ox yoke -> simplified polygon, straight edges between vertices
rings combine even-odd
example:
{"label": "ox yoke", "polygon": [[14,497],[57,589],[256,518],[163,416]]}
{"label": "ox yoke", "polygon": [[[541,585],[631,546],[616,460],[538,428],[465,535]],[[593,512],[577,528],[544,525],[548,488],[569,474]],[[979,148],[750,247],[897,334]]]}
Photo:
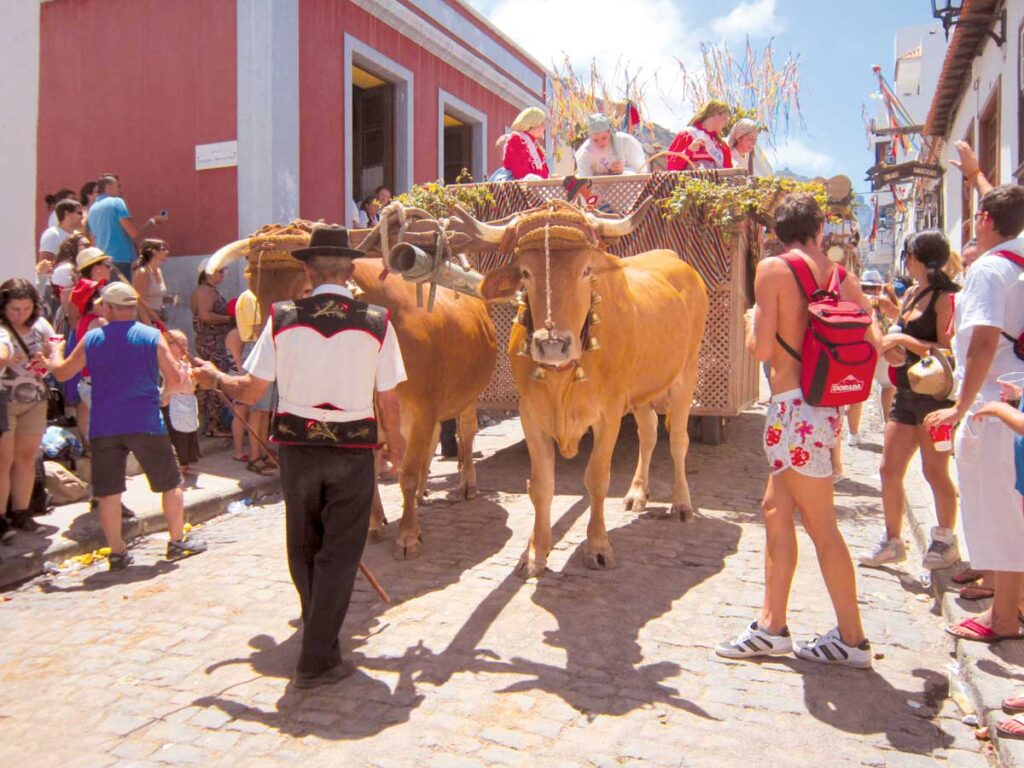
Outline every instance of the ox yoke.
{"label": "ox yoke", "polygon": [[580,439],[599,420],[621,419],[628,411],[660,398],[692,366],[696,368],[708,310],[707,290],[699,274],[670,250],[658,250],[622,259],[607,254],[595,267],[594,292],[602,297],[600,308],[601,323],[590,331],[600,342],[601,350],[584,352],[580,361],[589,379],[574,382],[572,366],[563,371],[549,371],[542,382],[529,378],[536,365],[532,360],[515,354],[526,339],[526,329],[517,324],[511,333],[510,346],[513,373],[521,394],[521,415],[524,423],[529,422],[556,441],[562,454],[569,459],[577,453]]}

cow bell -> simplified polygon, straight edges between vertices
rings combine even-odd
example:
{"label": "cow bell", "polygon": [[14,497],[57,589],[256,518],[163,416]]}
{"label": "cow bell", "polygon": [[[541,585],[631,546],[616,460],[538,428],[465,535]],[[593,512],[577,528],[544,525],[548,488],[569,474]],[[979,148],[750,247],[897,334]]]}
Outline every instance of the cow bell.
{"label": "cow bell", "polygon": [[591,336],[588,340],[586,347],[587,351],[594,352],[599,351],[601,347],[600,343],[596,337]]}
{"label": "cow bell", "polygon": [[600,324],[600,319],[598,313],[595,311],[591,311],[589,319],[590,324],[595,326]]}
{"label": "cow bell", "polygon": [[517,353],[518,356],[526,357],[530,357],[529,346],[529,341],[524,341],[521,345]]}
{"label": "cow bell", "polygon": [[541,367],[537,366],[530,375],[530,379],[534,381],[544,381],[546,377],[545,371]]}
{"label": "cow bell", "polygon": [[483,276],[477,272],[445,259],[437,254],[430,254],[415,246],[408,243],[399,243],[392,247],[387,259],[388,268],[392,271],[397,272],[406,280],[418,284],[428,282],[441,285],[456,292],[479,297],[478,289],[483,281]]}
{"label": "cow bell", "polygon": [[589,378],[582,367],[577,365],[574,371],[573,378],[573,382],[586,382]]}
{"label": "cow bell", "polygon": [[603,300],[599,294],[593,293],[592,296],[592,305],[600,304]]}

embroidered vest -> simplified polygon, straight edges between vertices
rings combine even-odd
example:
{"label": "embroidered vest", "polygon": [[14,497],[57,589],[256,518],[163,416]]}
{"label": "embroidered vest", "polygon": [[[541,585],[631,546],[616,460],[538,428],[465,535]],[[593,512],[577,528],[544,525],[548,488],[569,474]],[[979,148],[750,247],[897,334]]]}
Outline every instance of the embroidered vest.
{"label": "embroidered vest", "polygon": [[[383,344],[388,322],[388,312],[385,308],[367,304],[336,294],[322,294],[298,300],[278,302],[272,306],[273,330],[276,344],[288,343],[287,339],[277,340],[281,333],[290,328],[303,327],[313,329],[326,340],[342,332],[366,332]],[[338,421],[314,418],[278,411],[274,416],[270,434],[274,442],[296,445],[311,445],[362,449],[379,448],[376,418],[372,417],[351,421]],[[323,361],[324,352],[311,345],[307,353],[312,360]],[[310,404],[310,408],[322,411],[338,410],[327,404]],[[328,375],[321,363],[319,370]]]}

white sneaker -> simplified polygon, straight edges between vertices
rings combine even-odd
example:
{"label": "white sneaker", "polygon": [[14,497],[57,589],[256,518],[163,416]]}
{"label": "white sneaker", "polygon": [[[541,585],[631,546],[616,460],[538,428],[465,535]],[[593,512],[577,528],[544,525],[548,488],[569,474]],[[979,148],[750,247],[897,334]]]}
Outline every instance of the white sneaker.
{"label": "white sneaker", "polygon": [[819,636],[804,644],[798,644],[795,653],[797,657],[821,663],[841,665],[867,669],[872,668],[872,656],[870,644],[866,638],[859,646],[850,646],[842,641],[838,627],[835,627],[823,635]]}
{"label": "white sneaker", "polygon": [[931,529],[931,541],[922,563],[924,568],[930,570],[942,569],[950,567],[960,560],[957,539],[954,533],[949,529],[936,526]]}
{"label": "white sneaker", "polygon": [[725,658],[740,659],[764,656],[774,656],[790,654],[793,650],[793,644],[788,628],[784,627],[779,634],[773,634],[762,628],[756,620],[733,640],[718,644],[715,649],[716,654]]}
{"label": "white sneaker", "polygon": [[859,434],[850,432],[848,436],[848,445],[852,447],[858,447],[860,444],[860,439]]}
{"label": "white sneaker", "polygon": [[884,533],[870,555],[863,555],[857,558],[862,565],[873,567],[878,567],[883,565],[897,563],[906,560],[906,549],[903,540],[899,538],[887,539]]}

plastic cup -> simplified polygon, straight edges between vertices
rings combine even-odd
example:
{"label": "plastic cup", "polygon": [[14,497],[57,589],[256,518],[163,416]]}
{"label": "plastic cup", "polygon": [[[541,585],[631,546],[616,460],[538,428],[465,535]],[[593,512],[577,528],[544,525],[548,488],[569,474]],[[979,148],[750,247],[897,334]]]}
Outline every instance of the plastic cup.
{"label": "plastic cup", "polygon": [[1011,372],[997,377],[997,383],[1005,386],[1000,386],[1000,399],[1016,408],[1020,408],[1021,391],[1024,386],[1024,372]]}
{"label": "plastic cup", "polygon": [[947,424],[936,427],[930,427],[929,430],[934,448],[939,452],[951,452],[953,447],[952,436],[953,429],[952,425]]}

